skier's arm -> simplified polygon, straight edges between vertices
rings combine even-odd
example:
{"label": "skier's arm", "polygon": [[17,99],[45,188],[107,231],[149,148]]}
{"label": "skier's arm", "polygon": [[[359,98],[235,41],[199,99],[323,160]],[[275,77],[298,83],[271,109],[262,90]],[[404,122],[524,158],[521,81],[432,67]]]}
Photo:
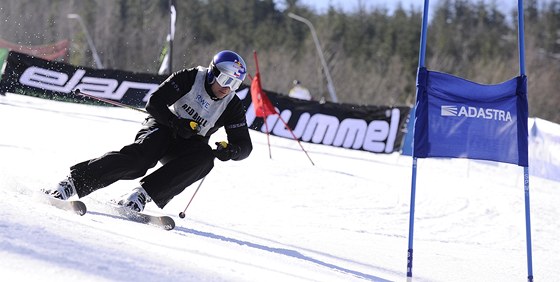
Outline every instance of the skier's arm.
{"label": "skier's arm", "polygon": [[245,114],[241,101],[236,97],[234,101],[232,101],[230,109],[232,110],[232,115],[230,121],[224,125],[228,140],[228,143],[233,144],[239,147],[239,153],[231,159],[236,160],[243,160],[249,156],[253,148],[247,125]]}
{"label": "skier's arm", "polygon": [[175,114],[173,114],[169,108],[169,106],[176,102],[181,97],[191,89],[193,83],[197,73],[196,69],[190,69],[177,72],[173,74],[160,85],[152,95],[148,101],[146,108],[149,114],[155,118],[160,123],[170,127],[174,127],[174,124],[178,118]]}

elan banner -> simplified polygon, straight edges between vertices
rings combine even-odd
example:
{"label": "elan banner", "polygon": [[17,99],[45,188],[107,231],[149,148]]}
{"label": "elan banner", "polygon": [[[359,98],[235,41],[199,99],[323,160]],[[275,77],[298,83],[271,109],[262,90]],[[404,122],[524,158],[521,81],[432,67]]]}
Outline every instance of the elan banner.
{"label": "elan banner", "polygon": [[36,96],[49,96],[65,100],[84,100],[71,94],[71,91],[77,88],[88,94],[121,102],[132,106],[143,107],[151,94],[166,77],[153,74],[137,73],[114,70],[101,70],[83,67],[78,67],[60,62],[44,60],[24,54],[11,51],[8,56],[3,77],[0,83],[0,89],[2,93],[10,92]]}
{"label": "elan banner", "polygon": [[[265,91],[285,122],[286,121],[296,137],[301,141],[377,153],[392,153],[400,150],[410,107],[362,106],[349,104],[327,103],[300,100],[272,92]],[[64,63],[48,61],[11,51],[6,60],[5,70],[0,83],[1,94],[8,92],[74,101],[85,99],[71,94],[72,90],[78,88],[85,93],[137,107],[144,107],[151,94],[167,76],[112,70],[100,70],[69,65]],[[250,94],[250,87],[243,85],[236,93],[246,106],[247,123],[251,129],[266,132],[263,118],[256,117]],[[279,119],[279,115],[272,115],[267,117],[267,123],[270,134],[291,139],[293,136]]]}

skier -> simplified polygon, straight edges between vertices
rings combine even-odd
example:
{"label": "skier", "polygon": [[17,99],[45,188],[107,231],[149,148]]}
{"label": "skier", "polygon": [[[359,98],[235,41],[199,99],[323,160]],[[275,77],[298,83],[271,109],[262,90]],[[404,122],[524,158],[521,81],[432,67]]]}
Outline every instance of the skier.
{"label": "skier", "polygon": [[[168,77],[151,96],[146,106],[146,110],[149,114],[138,133],[133,143],[125,146],[119,151],[108,152],[101,157],[81,162],[70,167],[70,174],[53,188],[43,190],[50,196],[64,200],[76,195],[80,198],[122,179],[130,180],[144,176],[149,168],[153,168],[159,160],[162,166],[139,181],[139,185],[119,200],[118,204],[137,212],[143,211],[147,202],[153,200],[158,207],[162,208],[173,198],[193,183],[207,175],[214,167],[214,158],[224,161],[233,160],[238,161],[247,158],[252,150],[252,144],[248,130],[243,105],[235,93],[244,80],[247,71],[245,61],[236,53],[225,49],[214,56],[208,68],[200,67],[181,70]],[[214,151],[208,143],[210,136],[223,126],[226,130],[227,141],[217,142]]]}

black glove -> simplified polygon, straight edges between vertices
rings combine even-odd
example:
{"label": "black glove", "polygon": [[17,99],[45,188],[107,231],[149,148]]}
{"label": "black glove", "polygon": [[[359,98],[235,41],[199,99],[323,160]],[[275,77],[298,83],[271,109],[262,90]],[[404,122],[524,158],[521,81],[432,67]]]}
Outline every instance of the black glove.
{"label": "black glove", "polygon": [[175,136],[179,136],[185,139],[187,139],[197,134],[200,130],[200,128],[197,122],[193,120],[189,119],[177,118],[172,118],[169,122],[171,128]]}
{"label": "black glove", "polygon": [[234,159],[238,157],[240,152],[240,147],[234,144],[229,144],[225,141],[220,141],[222,142],[216,142],[217,147],[213,152],[216,158],[217,158],[222,161],[226,161],[232,159]]}

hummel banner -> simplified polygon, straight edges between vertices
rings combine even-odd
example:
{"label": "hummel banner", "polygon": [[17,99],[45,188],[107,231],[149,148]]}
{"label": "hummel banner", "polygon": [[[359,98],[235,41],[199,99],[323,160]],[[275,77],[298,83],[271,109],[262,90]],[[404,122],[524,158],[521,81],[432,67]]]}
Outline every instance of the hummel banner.
{"label": "hummel banner", "polygon": [[430,157],[451,157],[490,160],[515,164],[522,166],[528,166],[527,123],[528,119],[527,86],[526,76],[517,77],[503,83],[494,85],[482,85],[448,74],[431,71],[421,67],[418,76],[418,91],[415,128],[414,155],[421,158]]}
{"label": "hummel banner", "polygon": [[[345,104],[327,102],[323,104],[313,101],[300,100],[276,93],[267,90],[267,96],[282,118],[292,130],[293,134],[301,141],[357,150],[362,150],[377,153],[391,153],[400,149],[406,126],[406,118],[410,111],[410,107],[370,106]],[[263,119],[257,117],[248,87],[242,86],[236,93],[247,107],[246,113],[247,123],[251,129],[267,132]],[[273,135],[288,138],[293,138],[290,132],[280,120],[278,115],[269,115],[267,119],[269,133]]]}
{"label": "hummel banner", "polygon": [[[285,95],[267,91],[267,95],[282,117],[294,131],[297,138],[305,142],[379,153],[392,153],[400,149],[410,107],[379,106],[371,105],[367,106],[327,102],[323,104],[313,101],[305,101],[292,98]],[[4,74],[0,82],[0,93],[10,92],[72,101],[87,99],[73,95],[71,91],[77,88],[87,94],[137,107],[144,107],[151,94],[167,76],[112,70],[100,70],[76,66],[58,62],[52,62],[15,52],[10,52],[6,61]],[[256,118],[249,87],[242,85],[235,94],[242,100],[247,112],[246,116],[248,124],[251,129],[263,131],[263,118]],[[282,137],[292,138],[283,124],[278,122],[277,116],[266,119],[270,127],[270,134]]]}

